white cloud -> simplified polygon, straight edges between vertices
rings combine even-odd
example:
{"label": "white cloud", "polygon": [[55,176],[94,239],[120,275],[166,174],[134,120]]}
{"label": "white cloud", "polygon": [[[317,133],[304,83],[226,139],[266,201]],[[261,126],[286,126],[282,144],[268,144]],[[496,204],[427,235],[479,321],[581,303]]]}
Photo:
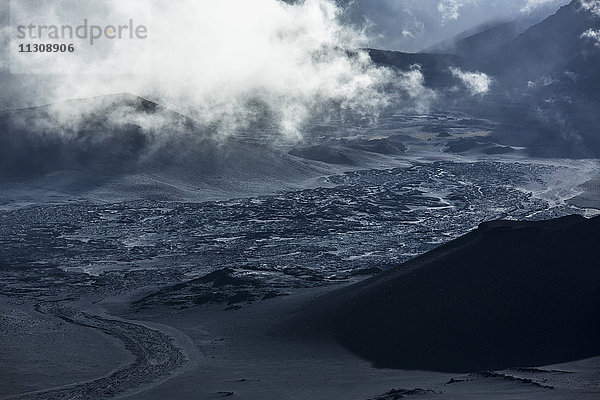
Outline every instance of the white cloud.
{"label": "white cloud", "polygon": [[457,20],[460,16],[460,9],[465,5],[461,1],[455,0],[443,0],[438,3],[437,8],[442,17],[442,23],[448,22],[452,20]]}
{"label": "white cloud", "polygon": [[463,72],[460,68],[452,67],[450,69],[453,75],[454,76],[461,80],[464,85],[468,89],[472,96],[479,95],[485,95],[489,90],[494,81],[487,74],[480,72]]}
{"label": "white cloud", "polygon": [[[361,30],[349,27],[340,21],[340,10],[332,0],[311,0],[290,4],[277,0],[182,0],[175,3],[164,0],[154,0],[153,15],[161,15],[153,20],[149,30],[152,43],[152,74],[127,76],[119,75],[93,76],[64,75],[58,78],[48,77],[48,86],[31,95],[32,88],[28,88],[29,95],[42,103],[113,93],[130,92],[158,102],[216,129],[222,135],[253,131],[267,119],[269,128],[292,140],[300,138],[307,122],[315,118],[339,115],[341,110],[369,118],[376,117],[382,108],[390,103],[388,88],[396,84],[399,92],[415,92],[411,71],[400,79],[391,70],[374,65],[366,53],[355,49],[365,46],[366,38]],[[114,0],[114,8],[126,7],[128,3]],[[355,50],[355,55],[349,56],[347,50]]]}
{"label": "white cloud", "polygon": [[527,0],[526,4],[522,7],[520,11],[523,13],[529,12],[541,6],[554,2],[554,0]]}
{"label": "white cloud", "polygon": [[586,31],[580,36],[583,38],[590,39],[594,41],[595,41],[595,45],[600,48],[600,30],[596,30],[590,29]]}
{"label": "white cloud", "polygon": [[[10,40],[10,26],[0,26],[0,49],[4,49],[8,48]],[[8,57],[2,56],[0,59],[0,71],[8,70],[10,66]]]}
{"label": "white cloud", "polygon": [[600,16],[600,0],[581,0],[582,8],[593,13],[598,16]]}
{"label": "white cloud", "polygon": [[422,72],[420,65],[416,64],[411,66],[410,70],[401,72],[399,74],[398,84],[396,90],[408,97],[408,105],[406,107],[418,112],[426,112],[430,106],[432,102],[436,99],[437,95],[435,91],[425,86],[425,78]]}

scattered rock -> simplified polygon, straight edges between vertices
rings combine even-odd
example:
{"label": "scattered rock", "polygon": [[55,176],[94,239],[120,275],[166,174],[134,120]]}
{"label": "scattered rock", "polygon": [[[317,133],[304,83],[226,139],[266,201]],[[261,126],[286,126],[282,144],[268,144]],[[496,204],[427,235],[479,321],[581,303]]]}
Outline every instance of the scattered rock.
{"label": "scattered rock", "polygon": [[432,390],[416,388],[417,389],[393,389],[386,393],[369,400],[396,400],[403,399],[410,396],[420,395],[435,394],[440,394]]}

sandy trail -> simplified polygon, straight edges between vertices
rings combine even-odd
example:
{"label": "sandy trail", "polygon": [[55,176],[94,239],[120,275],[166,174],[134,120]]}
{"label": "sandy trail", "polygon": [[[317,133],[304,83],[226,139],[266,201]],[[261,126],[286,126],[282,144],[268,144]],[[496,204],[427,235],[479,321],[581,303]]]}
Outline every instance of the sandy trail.
{"label": "sandy trail", "polygon": [[171,336],[153,328],[148,327],[140,323],[114,319],[87,313],[73,307],[52,303],[38,303],[35,308],[38,312],[55,316],[66,322],[99,330],[123,342],[127,350],[132,353],[135,358],[133,362],[126,364],[106,375],[99,378],[44,390],[26,393],[13,398],[21,400],[32,399],[80,399],[113,398],[121,395],[134,393],[165,381],[190,361],[184,354],[183,350],[175,344],[176,340]]}

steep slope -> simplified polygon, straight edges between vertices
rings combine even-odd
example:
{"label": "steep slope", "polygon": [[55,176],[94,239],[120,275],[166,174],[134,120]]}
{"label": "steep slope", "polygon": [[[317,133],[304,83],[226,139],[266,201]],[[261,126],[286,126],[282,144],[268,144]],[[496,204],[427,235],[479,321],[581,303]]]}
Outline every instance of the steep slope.
{"label": "steep slope", "polygon": [[600,217],[588,220],[578,215],[545,222],[523,222],[499,221],[482,224],[477,230],[401,266],[363,282],[323,297],[291,323],[294,332],[311,333],[317,337],[330,334],[349,349],[380,367],[465,372],[512,367],[546,365],[600,355],[600,248],[596,245],[600,232]]}
{"label": "steep slope", "polygon": [[451,39],[437,44],[422,51],[422,53],[435,53],[460,55],[464,57],[481,56],[495,52],[500,47],[510,42],[515,39],[529,28],[539,23],[555,13],[567,1],[554,1],[543,4],[539,4],[532,10],[527,11],[523,10],[521,15],[517,18],[513,20],[505,20],[491,21],[463,32]]}
{"label": "steep slope", "polygon": [[600,18],[592,13],[583,9],[579,0],[574,0],[562,8],[555,14],[533,26],[511,41],[501,46],[491,55],[480,62],[475,61],[481,69],[496,76],[504,77],[511,80],[515,83],[534,81],[547,74],[554,73],[559,69],[561,73],[571,61],[582,54],[595,51],[593,43],[582,38],[582,34],[587,30],[600,28]]}
{"label": "steep slope", "polygon": [[[375,62],[404,69],[411,63],[422,63],[427,85],[439,90],[438,106],[457,110],[495,121],[498,125],[494,135],[495,139],[506,146],[526,147],[533,156],[586,158],[600,156],[600,117],[597,112],[600,107],[600,44],[595,39],[583,37],[584,31],[600,31],[600,16],[583,7],[581,0],[574,0],[549,17],[533,26],[506,43],[498,44],[510,36],[511,26],[499,26],[459,41],[457,45],[463,47],[452,50],[458,55],[438,54],[407,55],[402,53],[378,52],[370,51]],[[471,96],[464,90],[455,90],[464,86],[465,82],[451,74],[449,70],[453,65],[465,71],[478,71],[486,74],[493,80],[490,89],[484,96]]]}
{"label": "steep slope", "polygon": [[600,157],[600,119],[596,110],[600,107],[600,71],[597,67],[600,56],[600,47],[592,40],[581,37],[589,29],[600,30],[600,17],[582,8],[580,0],[574,0],[555,14],[528,30],[511,42],[503,46],[492,56],[477,62],[476,67],[496,77],[495,92],[499,97],[487,99],[482,108],[484,115],[492,115],[498,112],[497,102],[504,102],[504,115],[498,115],[497,120],[506,125],[502,133],[509,144],[529,146],[531,154],[554,157]]}
{"label": "steep slope", "polygon": [[481,27],[474,32],[466,32],[453,39],[425,49],[420,53],[431,54],[450,54],[457,55],[462,57],[477,56],[484,54],[488,54],[494,51],[499,47],[513,40],[520,34],[540,21],[528,18],[519,20],[504,22],[499,22],[487,24]]}

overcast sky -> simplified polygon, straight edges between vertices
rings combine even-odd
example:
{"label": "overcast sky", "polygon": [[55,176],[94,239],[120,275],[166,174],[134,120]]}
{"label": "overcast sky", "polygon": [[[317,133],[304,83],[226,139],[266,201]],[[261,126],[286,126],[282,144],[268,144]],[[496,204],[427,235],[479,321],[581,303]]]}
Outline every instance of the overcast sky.
{"label": "overcast sky", "polygon": [[370,32],[373,47],[404,51],[416,52],[442,41],[448,39],[461,32],[492,20],[511,20],[533,15],[541,19],[552,14],[562,5],[567,4],[571,0],[339,0],[346,5],[346,18],[359,25],[368,20],[372,25]]}

